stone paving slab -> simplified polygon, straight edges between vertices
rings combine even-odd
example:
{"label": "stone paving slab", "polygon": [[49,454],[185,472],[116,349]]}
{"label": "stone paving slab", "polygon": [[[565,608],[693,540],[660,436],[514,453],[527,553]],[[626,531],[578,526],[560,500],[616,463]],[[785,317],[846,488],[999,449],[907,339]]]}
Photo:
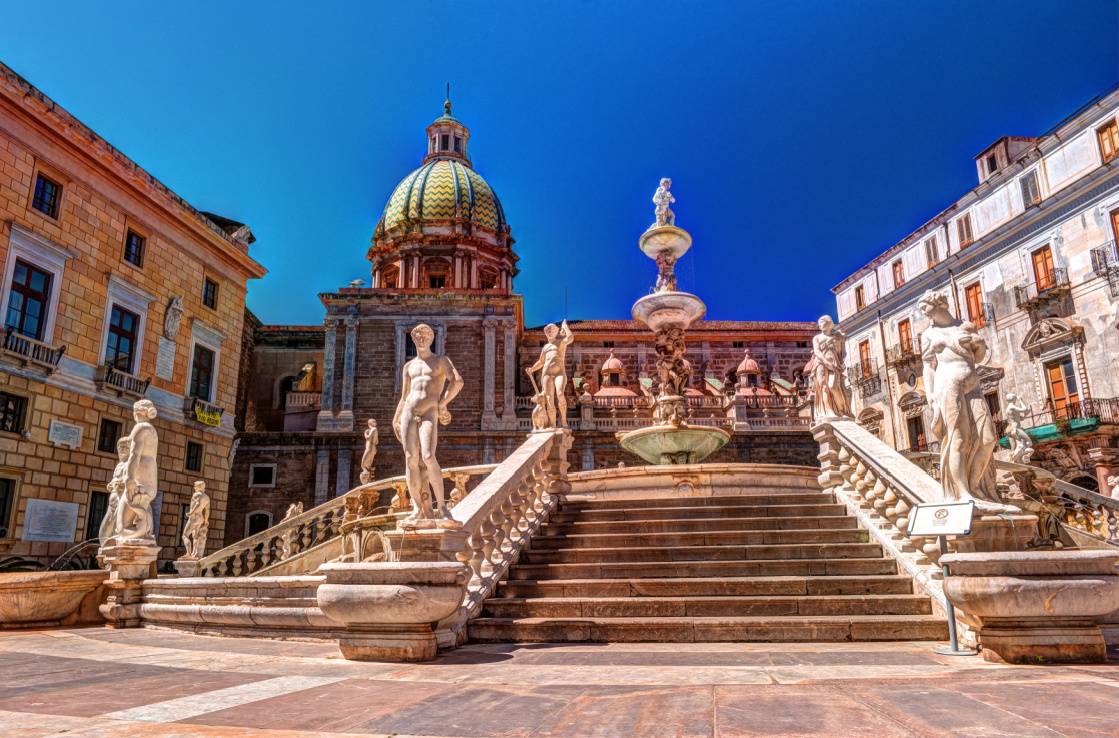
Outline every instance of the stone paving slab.
{"label": "stone paving slab", "polygon": [[123,738],[393,736],[579,738],[728,738],[734,736],[870,736],[886,738],[897,736],[1119,736],[1119,664],[1059,667],[1020,667],[989,664],[976,657],[947,657],[934,654],[929,643],[651,644],[638,643],[470,645],[422,665],[345,662],[332,645],[207,637],[162,630],[74,629],[9,633],[0,638],[0,736],[18,738],[78,736]]}

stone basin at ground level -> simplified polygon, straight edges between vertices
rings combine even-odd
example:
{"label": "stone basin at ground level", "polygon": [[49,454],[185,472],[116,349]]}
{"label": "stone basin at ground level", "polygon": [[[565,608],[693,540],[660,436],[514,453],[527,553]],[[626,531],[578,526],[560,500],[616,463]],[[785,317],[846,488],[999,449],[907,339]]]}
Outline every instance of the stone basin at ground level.
{"label": "stone basin at ground level", "polygon": [[97,609],[100,599],[100,590],[108,575],[102,570],[82,570],[78,571],[53,571],[0,574],[0,627],[26,627],[38,625],[76,624],[102,621]]}

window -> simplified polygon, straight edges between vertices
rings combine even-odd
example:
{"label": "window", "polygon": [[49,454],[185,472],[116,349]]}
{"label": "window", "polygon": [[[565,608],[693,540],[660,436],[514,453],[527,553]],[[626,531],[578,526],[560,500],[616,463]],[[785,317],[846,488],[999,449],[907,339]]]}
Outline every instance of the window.
{"label": "window", "polygon": [[14,505],[15,491],[15,480],[10,478],[0,478],[0,539],[11,537],[11,519]]}
{"label": "window", "polygon": [[417,356],[417,348],[413,339],[409,331],[404,333],[405,345],[404,357],[406,362],[407,361]]}
{"label": "window", "polygon": [[276,464],[252,464],[250,467],[250,487],[274,487],[276,476]]}
{"label": "window", "polygon": [[397,268],[391,267],[386,269],[382,272],[382,276],[380,284],[382,288],[396,288],[397,286],[399,273]]}
{"label": "window", "polygon": [[927,267],[931,269],[939,262],[939,256],[935,237],[927,239],[924,243]]}
{"label": "window", "polygon": [[745,341],[732,341],[732,348],[739,349],[745,348]]}
{"label": "window", "polygon": [[913,346],[910,319],[903,319],[897,325],[898,330],[899,346],[904,353],[912,353]]}
{"label": "window", "polygon": [[982,295],[982,286],[978,281],[965,287],[965,297],[968,320],[972,322],[976,327],[983,327],[986,323],[986,317],[984,313]]}
{"label": "window", "polygon": [[974,240],[972,227],[970,213],[966,213],[956,221],[958,238],[959,244],[959,248],[962,249],[971,244]]}
{"label": "window", "polygon": [[1070,416],[1070,406],[1075,407],[1080,402],[1074,368],[1071,358],[1067,357],[1045,365],[1046,377],[1049,390],[1049,397],[1055,419],[1064,419]]}
{"label": "window", "polygon": [[986,164],[987,172],[988,176],[993,175],[997,171],[998,167],[997,158],[993,152],[986,157]]}
{"label": "window", "polygon": [[862,285],[857,285],[854,291],[856,311],[861,310],[866,306],[865,298],[865,293]]}
{"label": "window", "polygon": [[1021,177],[1019,181],[1024,207],[1029,207],[1038,204],[1041,200],[1040,192],[1038,183],[1037,170],[1035,169]]}
{"label": "window", "polygon": [[450,147],[449,142],[449,134],[441,134],[440,139],[440,148],[444,151],[449,150]]}
{"label": "window", "polygon": [[462,138],[456,135],[454,138],[454,151],[457,153],[462,153]]}
{"label": "window", "polygon": [[268,529],[271,525],[271,515],[266,512],[254,512],[246,516],[246,536],[254,535]]}
{"label": "window", "polygon": [[925,432],[923,420],[921,416],[916,416],[907,420],[907,433],[911,451],[927,451],[927,440]]}
{"label": "window", "polygon": [[1110,162],[1119,152],[1119,126],[1114,119],[1097,129],[1097,136],[1102,158],[1104,163]]}
{"label": "window", "polygon": [[440,289],[445,287],[446,280],[445,275],[439,274],[441,275],[429,275],[428,280],[428,287],[432,289]]}
{"label": "window", "polygon": [[211,394],[215,355],[214,351],[200,344],[195,343],[194,348],[189,389],[189,395],[209,402],[211,398]]}
{"label": "window", "polygon": [[498,274],[495,270],[489,269],[484,269],[480,271],[479,276],[480,288],[484,290],[489,290],[496,289],[498,285]]}
{"label": "window", "polygon": [[0,431],[10,433],[22,433],[26,413],[27,399],[21,396],[0,392]]}
{"label": "window", "polygon": [[13,328],[16,332],[36,340],[43,340],[52,285],[52,275],[20,259],[16,259],[10,288],[5,327]]}
{"label": "window", "polygon": [[97,450],[100,452],[116,454],[116,446],[121,434],[123,427],[121,423],[107,418],[101,418],[97,443]]}
{"label": "window", "polygon": [[1055,284],[1055,274],[1051,247],[1047,244],[1031,253],[1031,261],[1038,293],[1052,288]]}
{"label": "window", "polygon": [[202,470],[203,452],[203,445],[189,440],[186,445],[185,464],[185,469],[188,471],[200,472]]}
{"label": "window", "polygon": [[808,342],[806,341],[797,341],[796,343],[796,347],[799,348],[808,348],[809,346]]}
{"label": "window", "polygon": [[895,289],[901,287],[905,282],[904,269],[903,264],[901,259],[897,259],[892,263],[891,267],[894,285]]}
{"label": "window", "polygon": [[1001,409],[998,393],[995,392],[984,393],[984,399],[993,418],[994,417],[998,417],[1000,413]]}
{"label": "window", "polygon": [[58,183],[39,173],[36,180],[32,203],[33,208],[52,218],[57,218],[62,190],[62,186]]}
{"label": "window", "polygon": [[868,340],[864,340],[859,343],[859,353],[861,373],[863,377],[867,377],[871,376],[870,356],[870,345]]}
{"label": "window", "polygon": [[211,309],[217,309],[218,293],[218,283],[206,277],[203,282],[202,297],[202,301],[205,306]]}
{"label": "window", "polygon": [[604,348],[614,348],[615,346],[615,342],[613,341],[603,341],[603,344],[602,344]]}
{"label": "window", "polygon": [[105,355],[106,364],[127,373],[133,372],[139,317],[135,314],[114,304],[111,313]]}
{"label": "window", "polygon": [[90,500],[84,539],[82,540],[88,540],[98,538],[100,533],[100,526],[105,516],[108,506],[108,493],[100,491],[93,491]]}
{"label": "window", "polygon": [[146,239],[142,236],[129,228],[126,235],[123,257],[125,261],[129,262],[138,267],[142,267]]}

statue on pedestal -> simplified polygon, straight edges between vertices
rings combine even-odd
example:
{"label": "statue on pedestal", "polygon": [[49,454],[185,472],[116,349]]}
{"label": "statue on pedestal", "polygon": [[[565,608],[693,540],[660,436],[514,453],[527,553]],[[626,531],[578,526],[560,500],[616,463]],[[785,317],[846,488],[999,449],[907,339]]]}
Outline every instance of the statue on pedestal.
{"label": "statue on pedestal", "polygon": [[364,432],[365,445],[363,454],[361,458],[360,465],[361,471],[359,475],[359,479],[362,484],[367,484],[373,481],[375,461],[379,439],[379,435],[376,420],[372,418],[367,420],[367,428]]}
{"label": "statue on pedestal", "polygon": [[[547,341],[541,349],[539,357],[535,363],[526,370],[534,389],[534,397],[537,407],[533,412],[533,430],[566,427],[567,403],[565,392],[567,381],[565,370],[566,354],[567,347],[573,342],[574,336],[565,319],[559,328],[552,322],[543,329]],[[540,378],[538,383],[535,375],[535,371],[540,371]],[[537,412],[542,406],[543,412]]]}
{"label": "statue on pedestal", "polygon": [[193,484],[194,489],[187,515],[182,537],[185,552],[182,558],[196,560],[203,558],[206,547],[210,509],[210,499],[205,490],[205,481],[199,480]]}
{"label": "statue on pedestal", "polygon": [[129,436],[118,439],[116,446],[118,457],[118,462],[115,467],[111,478],[106,487],[109,494],[106,511],[99,528],[99,536],[100,546],[104,547],[116,532],[118,509],[124,490],[124,480],[131,444]]}
{"label": "statue on pedestal", "polygon": [[124,542],[154,542],[152,503],[157,495],[158,466],[157,462],[158,436],[155,428],[151,423],[157,416],[156,406],[149,400],[143,399],[134,403],[133,411],[136,424],[128,435],[129,450],[123,475],[123,487],[117,508],[117,521],[114,533],[115,540],[118,545]]}
{"label": "statue on pedestal", "polygon": [[1022,427],[1022,421],[1031,414],[1031,408],[1020,398],[1014,393],[1007,393],[1006,398],[1006,405],[1003,413],[1007,423],[1005,433],[1010,445],[1010,460],[1016,463],[1029,464],[1033,453],[1033,440]]}
{"label": "statue on pedestal", "polygon": [[674,269],[677,258],[671,251],[662,251],[656,255],[655,261],[658,271],[657,281],[655,282],[654,292],[677,291],[677,281]]}
{"label": "statue on pedestal", "polygon": [[918,305],[932,324],[921,336],[924,387],[932,413],[931,430],[941,445],[940,480],[947,500],[975,500],[977,509],[984,513],[1019,512],[1017,508],[1001,504],[995,486],[993,455],[998,439],[993,418],[982,392],[977,368],[987,357],[988,347],[973,323],[957,320],[948,310],[947,296],[931,290],[919,300]]}
{"label": "statue on pedestal", "polygon": [[289,505],[281,522],[297,516],[304,512],[304,507],[302,501],[297,501]]}
{"label": "statue on pedestal", "polygon": [[[421,526],[426,523],[445,526],[453,523],[445,506],[442,471],[436,456],[439,425],[448,425],[452,418],[447,406],[462,389],[464,381],[448,357],[435,355],[430,349],[436,334],[427,324],[419,324],[410,333],[418,354],[404,365],[401,397],[393,418],[394,433],[404,449],[407,485],[413,511],[403,523],[407,527]],[[441,517],[437,523],[434,519],[435,513]]]}
{"label": "statue on pedestal", "polygon": [[821,332],[812,339],[812,357],[805,369],[810,372],[813,394],[813,414],[818,421],[827,418],[852,418],[849,398],[843,380],[845,356],[845,337],[835,325],[830,316],[824,315],[816,321]]}
{"label": "statue on pedestal", "polygon": [[672,182],[670,178],[661,178],[660,184],[653,197],[652,200],[655,205],[655,220],[656,226],[674,226],[675,222],[675,217],[673,212],[670,208],[671,204],[675,203],[675,199],[670,190]]}

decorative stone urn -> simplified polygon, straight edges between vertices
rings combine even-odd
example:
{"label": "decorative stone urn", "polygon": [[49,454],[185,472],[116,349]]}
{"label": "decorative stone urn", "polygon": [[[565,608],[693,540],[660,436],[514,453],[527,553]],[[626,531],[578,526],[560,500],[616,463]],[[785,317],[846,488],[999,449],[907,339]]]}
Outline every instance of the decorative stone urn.
{"label": "decorative stone urn", "polygon": [[1119,552],[1087,550],[947,554],[940,559],[950,570],[944,582],[944,595],[977,626],[985,660],[1015,663],[1071,663],[1104,662],[1107,658],[1105,640],[1095,618],[1119,609]]}
{"label": "decorative stone urn", "polygon": [[317,591],[318,606],[326,616],[345,625],[346,631],[339,639],[339,649],[346,659],[364,661],[423,661],[433,659],[438,651],[433,625],[455,612],[463,603],[470,571],[465,565],[454,562],[381,562],[376,563],[327,563],[318,568],[318,572],[326,578]]}

